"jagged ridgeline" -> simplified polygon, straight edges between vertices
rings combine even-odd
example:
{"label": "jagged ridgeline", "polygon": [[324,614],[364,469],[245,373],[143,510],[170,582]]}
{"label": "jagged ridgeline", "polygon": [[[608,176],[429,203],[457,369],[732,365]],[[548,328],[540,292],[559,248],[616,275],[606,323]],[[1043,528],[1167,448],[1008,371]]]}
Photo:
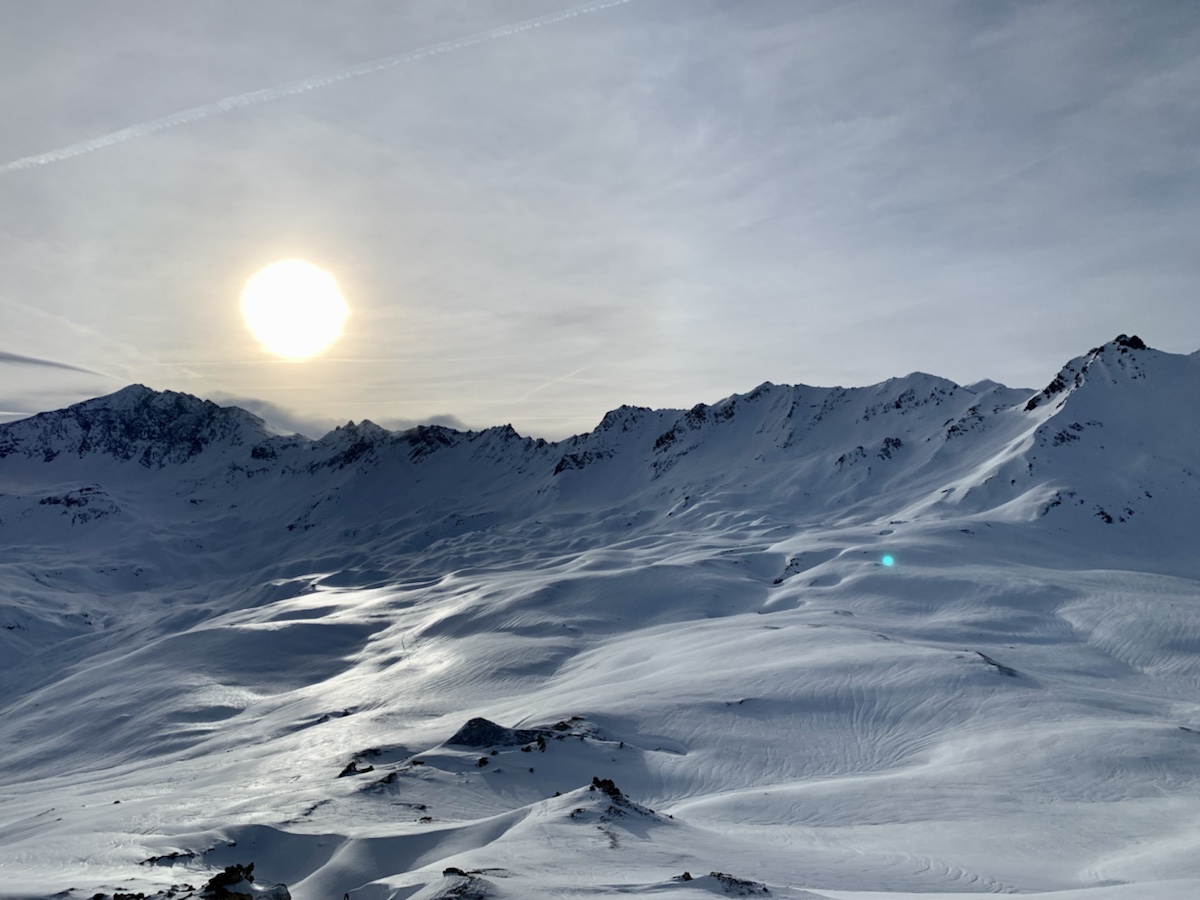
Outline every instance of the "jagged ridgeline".
{"label": "jagged ridgeline", "polygon": [[1123,335],[1069,362],[1043,390],[956,383],[920,372],[861,389],[768,384],[691,410],[613,409],[592,431],[556,443],[521,436],[508,426],[473,432],[431,426],[396,432],[353,421],[318,439],[279,434],[250,412],[140,385],[0,428],[0,898],[275,898],[376,900],[621,895],[817,897],[892,890],[917,899],[950,893],[1068,891],[1084,900],[1192,900],[1200,880],[1193,826],[1200,816],[1200,599],[1200,418],[1200,354],[1175,356]]}
{"label": "jagged ridgeline", "polygon": [[67,524],[84,528],[102,522],[107,533],[138,521],[139,488],[152,487],[156,513],[196,523],[205,519],[237,520],[239,532],[270,542],[314,532],[323,547],[391,535],[415,549],[476,531],[565,516],[625,519],[628,527],[648,527],[668,516],[671,528],[690,528],[716,516],[773,514],[785,524],[974,513],[1016,522],[1041,517],[1056,525],[1087,518],[1109,526],[1171,521],[1191,508],[1200,486],[1195,470],[1194,397],[1200,396],[1198,358],[1162,353],[1124,335],[1068,363],[1046,389],[1035,393],[986,382],[965,387],[921,372],[861,389],[763,384],[751,392],[685,411],[624,407],[610,411],[592,432],[554,443],[520,436],[508,425],[470,433],[433,425],[394,433],[366,421],[342,426],[318,440],[276,434],[257,416],[182,394],[132,386],[114,394],[0,427],[0,471],[10,471],[24,488],[2,498],[0,521],[19,536]]}

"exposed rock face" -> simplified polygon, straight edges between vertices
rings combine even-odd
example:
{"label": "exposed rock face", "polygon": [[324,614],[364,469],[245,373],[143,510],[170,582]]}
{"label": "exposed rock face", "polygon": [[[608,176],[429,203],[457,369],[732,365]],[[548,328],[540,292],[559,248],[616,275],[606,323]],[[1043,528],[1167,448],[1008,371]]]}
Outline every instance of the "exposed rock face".
{"label": "exposed rock face", "polygon": [[253,873],[254,863],[243,865],[238,864],[227,867],[207,882],[199,893],[200,900],[292,900],[287,885],[277,884],[269,888],[262,888],[256,885]]}
{"label": "exposed rock face", "polygon": [[0,427],[0,459],[15,453],[49,462],[62,454],[81,457],[91,454],[107,455],[123,461],[135,461],[150,469],[189,461],[207,447],[221,442],[237,446],[248,440],[257,442],[270,434],[263,420],[239,408],[225,408],[190,395],[168,391],[157,392],[141,385],[133,385],[114,394],[36,416]]}
{"label": "exposed rock face", "polygon": [[524,745],[536,742],[539,736],[544,738],[549,732],[533,729],[514,730],[501,726],[482,717],[470,719],[445,743],[452,745],[476,748],[485,748]]}
{"label": "exposed rock face", "polygon": [[112,498],[99,486],[89,485],[61,494],[56,494],[43,497],[38,501],[39,506],[58,509],[64,517],[69,517],[73,525],[84,524],[120,514],[121,510]]}
{"label": "exposed rock face", "polygon": [[1147,349],[1147,345],[1136,335],[1130,337],[1123,334],[1117,337],[1113,343],[1119,346],[1137,350],[1143,350]]}
{"label": "exposed rock face", "polygon": [[[1133,351],[1141,351],[1149,349],[1139,337],[1121,334],[1111,342],[1092,349],[1086,356],[1070,361],[1043,390],[1030,399],[1024,407],[1026,411],[1032,411],[1038,407],[1040,403],[1065,391],[1079,387],[1084,383],[1093,364],[1104,359],[1106,354],[1110,357],[1118,357],[1126,355]],[[1131,368],[1133,377],[1137,378],[1141,374],[1138,365],[1129,366],[1122,360],[1117,366],[1122,369]]]}

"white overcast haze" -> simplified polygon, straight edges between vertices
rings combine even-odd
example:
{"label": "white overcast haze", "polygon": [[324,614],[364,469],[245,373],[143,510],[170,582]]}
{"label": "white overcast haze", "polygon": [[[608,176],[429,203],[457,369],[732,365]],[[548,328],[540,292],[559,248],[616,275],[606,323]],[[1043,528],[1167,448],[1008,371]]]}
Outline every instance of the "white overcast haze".
{"label": "white overcast haze", "polygon": [[[803,0],[635,0],[360,73],[357,68],[580,6],[549,0],[374,0],[169,3],[145,0],[0,1],[0,419],[56,407],[137,382],[243,404],[313,434],[351,418],[394,424],[434,420],[481,427],[510,422],[522,433],[555,438],[589,429],[617,405],[692,406],[770,382],[860,386],[920,369],[967,384],[986,378],[1041,388],[1066,360],[1125,331],[1173,353],[1200,348],[1200,5],[1193,2],[807,2]],[[304,258],[338,277],[352,311],[344,337],[324,356],[305,363],[278,363],[264,355],[240,323],[238,292],[257,268],[284,257]],[[354,70],[352,76],[106,144],[102,138],[233,97]],[[57,154],[95,139],[94,151]]]}

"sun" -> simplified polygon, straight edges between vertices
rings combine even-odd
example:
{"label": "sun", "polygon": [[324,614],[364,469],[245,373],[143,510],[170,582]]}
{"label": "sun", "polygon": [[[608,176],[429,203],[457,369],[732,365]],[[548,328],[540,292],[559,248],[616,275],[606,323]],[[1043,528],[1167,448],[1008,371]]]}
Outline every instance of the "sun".
{"label": "sun", "polygon": [[268,265],[252,276],[243,289],[241,300],[242,315],[249,330],[267,352],[288,360],[304,360],[321,353],[340,337],[349,309],[336,281],[330,273],[302,260],[286,259]]}

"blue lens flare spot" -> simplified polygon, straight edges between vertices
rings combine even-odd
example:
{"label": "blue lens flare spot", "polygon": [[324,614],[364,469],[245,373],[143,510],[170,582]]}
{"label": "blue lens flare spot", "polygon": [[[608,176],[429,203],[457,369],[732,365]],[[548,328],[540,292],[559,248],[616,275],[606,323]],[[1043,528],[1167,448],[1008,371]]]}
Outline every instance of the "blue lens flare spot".
{"label": "blue lens flare spot", "polygon": [[884,555],[881,560],[882,564],[886,567],[890,567],[894,565],[895,561],[891,555]]}

